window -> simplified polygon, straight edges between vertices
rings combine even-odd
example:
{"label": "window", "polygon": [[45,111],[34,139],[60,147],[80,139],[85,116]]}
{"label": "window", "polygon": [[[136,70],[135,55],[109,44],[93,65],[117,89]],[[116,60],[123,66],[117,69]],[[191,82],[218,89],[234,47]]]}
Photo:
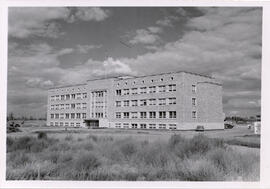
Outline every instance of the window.
{"label": "window", "polygon": [[129,123],[123,123],[123,128],[129,128]]}
{"label": "window", "polygon": [[99,112],[97,113],[95,113],[95,117],[98,118],[102,118],[103,117],[103,113]]}
{"label": "window", "polygon": [[69,119],[69,114],[67,112],[65,115],[65,119]]}
{"label": "window", "polygon": [[138,126],[138,124],[132,124],[132,128],[135,128],[135,130]]}
{"label": "window", "polygon": [[59,104],[55,105],[55,109],[58,110],[59,109],[59,105],[57,105]]}
{"label": "window", "polygon": [[116,118],[121,118],[121,112],[116,112]]}
{"label": "window", "polygon": [[168,86],[169,88],[170,93],[172,91],[176,91],[176,85],[174,84]]}
{"label": "window", "polygon": [[159,92],[166,92],[166,86],[164,85],[160,86],[159,87]]}
{"label": "window", "polygon": [[71,104],[71,109],[75,109],[75,104]]}
{"label": "window", "polygon": [[131,112],[131,118],[138,118],[138,113],[136,112]]}
{"label": "window", "polygon": [[124,100],[124,107],[128,107],[129,105],[129,100]]}
{"label": "window", "polygon": [[156,112],[149,112],[149,118],[156,118]]}
{"label": "window", "polygon": [[121,107],[121,101],[116,101],[116,107]]}
{"label": "window", "polygon": [[196,98],[192,98],[192,105],[195,106],[196,106]]}
{"label": "window", "polygon": [[86,119],[84,118],[86,118],[86,113],[82,113],[82,118]]}
{"label": "window", "polygon": [[156,99],[149,99],[149,105],[156,105]]}
{"label": "window", "polygon": [[160,98],[159,101],[159,105],[166,105],[166,99],[164,98]]}
{"label": "window", "polygon": [[56,101],[59,100],[60,96],[59,98],[59,95],[56,95],[55,99],[56,97]]}
{"label": "window", "polygon": [[163,81],[163,78],[161,78],[160,81]]}
{"label": "window", "polygon": [[192,85],[192,92],[195,93],[196,93],[196,85]]}
{"label": "window", "polygon": [[53,126],[54,125],[53,122],[50,122],[50,126]]}
{"label": "window", "polygon": [[166,124],[159,124],[159,129],[166,129]]}
{"label": "window", "polygon": [[64,104],[62,104],[60,105],[61,109],[64,109]]}
{"label": "window", "polygon": [[121,128],[121,123],[116,123],[115,126],[117,128]]}
{"label": "window", "polygon": [[161,111],[160,113],[159,111],[159,118],[166,118],[166,112],[165,111]]}
{"label": "window", "polygon": [[51,119],[54,119],[54,114],[51,114]]}
{"label": "window", "polygon": [[60,126],[63,126],[63,122],[60,122]]}
{"label": "window", "polygon": [[68,109],[70,108],[70,104],[66,104],[65,106],[67,110]]}
{"label": "window", "polygon": [[54,110],[54,105],[51,105],[51,108],[49,109]]}
{"label": "window", "polygon": [[156,124],[149,124],[149,129],[156,129]]}
{"label": "window", "polygon": [[83,97],[84,99],[87,98],[87,93],[83,93]]}
{"label": "window", "polygon": [[173,76],[172,78],[171,76],[171,80],[174,80]]}
{"label": "window", "polygon": [[66,96],[66,100],[70,100],[70,95],[68,93]]}
{"label": "window", "polygon": [[59,114],[55,114],[55,119],[59,119]]}
{"label": "window", "polygon": [[122,116],[126,119],[130,118],[129,117],[129,112],[124,112],[124,116]]}
{"label": "window", "polygon": [[82,109],[86,109],[86,103],[82,103]]}
{"label": "window", "polygon": [[146,129],[146,124],[140,124],[140,128],[142,129]]}
{"label": "window", "polygon": [[71,113],[71,119],[74,119],[75,117],[75,113]]}
{"label": "window", "polygon": [[119,88],[117,91],[116,89],[116,94],[117,96],[121,96],[121,90]]}
{"label": "window", "polygon": [[176,118],[176,111],[169,111],[169,118]]}
{"label": "window", "polygon": [[61,95],[61,100],[65,100],[65,95]]}
{"label": "window", "polygon": [[151,86],[150,88],[149,86],[149,93],[155,93],[156,91],[156,87],[155,86]]}
{"label": "window", "polygon": [[103,97],[104,95],[104,91],[98,91],[94,92],[96,97]]}
{"label": "window", "polygon": [[170,105],[175,104],[176,104],[176,98],[174,96],[173,98],[169,98],[169,103]]}
{"label": "window", "polygon": [[58,122],[55,122],[55,126],[58,126]]}
{"label": "window", "polygon": [[55,99],[55,96],[51,96],[50,99],[52,101],[56,100]]}
{"label": "window", "polygon": [[81,117],[80,113],[76,113],[76,118],[78,119],[82,118]]}
{"label": "window", "polygon": [[74,99],[75,99],[76,94],[75,96],[75,94],[71,94],[71,98]]}
{"label": "window", "polygon": [[140,118],[147,118],[146,113],[147,112],[140,112]]}
{"label": "window", "polygon": [[136,100],[132,100],[131,102],[132,106],[138,106],[138,101]]}
{"label": "window", "polygon": [[77,109],[81,109],[81,103],[76,103],[76,107]]}
{"label": "window", "polygon": [[140,100],[140,106],[146,106],[147,105],[147,101],[144,99],[142,100]]}
{"label": "window", "polygon": [[129,89],[124,89],[123,91],[123,95],[129,95]]}
{"label": "window", "polygon": [[64,119],[64,113],[61,113],[60,115],[60,119]]}
{"label": "window", "polygon": [[147,89],[146,87],[141,87],[140,90],[140,94],[145,94]]}
{"label": "window", "polygon": [[131,91],[132,96],[133,95],[138,94],[138,92],[137,88],[132,88]]}
{"label": "window", "polygon": [[65,122],[65,125],[66,127],[70,125],[69,124],[68,122]]}
{"label": "window", "polygon": [[71,121],[70,126],[74,127],[74,123],[72,122]]}
{"label": "window", "polygon": [[76,124],[76,127],[80,127],[80,123],[78,121]]}
{"label": "window", "polygon": [[192,118],[196,118],[197,116],[197,115],[196,111],[192,111]]}

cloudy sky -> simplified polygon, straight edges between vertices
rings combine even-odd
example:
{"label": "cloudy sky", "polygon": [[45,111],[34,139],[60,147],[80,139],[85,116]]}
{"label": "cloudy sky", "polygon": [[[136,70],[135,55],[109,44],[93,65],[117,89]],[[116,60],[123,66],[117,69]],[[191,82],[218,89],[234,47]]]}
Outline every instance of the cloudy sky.
{"label": "cloudy sky", "polygon": [[46,111],[47,89],[56,86],[81,83],[88,79],[105,76],[126,75],[142,75],[183,70],[214,76],[223,82],[223,102],[225,115],[252,115],[260,113],[261,84],[262,8],[198,8],[183,8],[179,7],[169,8],[106,8],[83,7],[71,8],[61,7],[63,8],[9,8],[8,79],[8,112],[14,112],[18,117],[22,115],[44,117]]}

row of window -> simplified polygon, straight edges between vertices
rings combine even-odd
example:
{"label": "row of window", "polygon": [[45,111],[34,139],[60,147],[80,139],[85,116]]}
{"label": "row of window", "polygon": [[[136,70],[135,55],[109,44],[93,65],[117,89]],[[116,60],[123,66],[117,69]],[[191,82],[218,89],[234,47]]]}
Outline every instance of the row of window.
{"label": "row of window", "polygon": [[[174,80],[174,77],[170,77],[170,80]],[[164,81],[164,78],[160,78],[160,81]],[[144,84],[145,82],[145,80],[143,80],[140,82]],[[151,81],[152,84],[154,81],[154,79],[149,80]],[[136,81],[133,81],[132,84],[136,84]],[[125,85],[128,85],[128,83],[126,80]],[[117,86],[120,86],[120,83],[117,83]]]}
{"label": "row of window", "polygon": [[94,112],[96,113],[91,113],[92,118],[106,118],[107,116],[106,112],[102,113],[104,112]]}
{"label": "row of window", "polygon": [[115,127],[118,128],[124,128],[141,129],[166,129],[175,130],[177,129],[177,125],[175,124],[166,124],[162,123],[158,124],[150,123],[152,124],[140,123],[141,124],[135,123],[115,123]]}
{"label": "row of window", "polygon": [[176,111],[172,111],[166,112],[167,111],[162,111],[156,112],[152,111],[150,112],[116,112],[115,117],[119,119],[122,118],[127,119],[131,118],[134,119],[139,118],[143,119],[150,118],[150,119],[154,118],[158,118],[162,119],[167,118],[176,118]]}
{"label": "row of window", "polygon": [[76,123],[72,122],[50,122],[50,126],[64,126],[69,127],[67,126],[75,127],[73,126],[80,127],[81,125],[81,123],[79,122],[74,122]]}
{"label": "row of window", "polygon": [[85,109],[87,108],[86,103],[73,103],[71,104],[59,104],[51,105],[50,109],[52,110],[67,109]]}
{"label": "row of window", "polygon": [[107,91],[101,90],[103,91],[97,91],[91,92],[92,97],[102,97],[106,96]]}
{"label": "row of window", "polygon": [[57,113],[55,114],[50,114],[50,118],[53,119],[77,119],[86,118],[86,113],[60,113],[62,114]]}
{"label": "row of window", "polygon": [[66,100],[75,99],[83,99],[87,98],[87,93],[76,93],[72,94],[58,95],[52,96],[50,97],[50,101]]}
{"label": "row of window", "polygon": [[[176,98],[174,97],[170,98],[166,98],[152,99],[147,99],[135,100],[131,100],[117,101],[116,100],[115,105],[116,107],[120,107],[124,106],[122,107],[135,106],[139,106],[156,105],[171,105],[176,104]],[[158,104],[157,102],[158,99]],[[139,101],[139,105],[138,103]]]}
{"label": "row of window", "polygon": [[[116,91],[116,95],[119,96],[124,95],[128,95],[132,94],[133,95],[137,94],[154,93],[159,92],[159,93],[163,92],[167,92],[176,91],[176,84],[171,84],[173,85],[164,85],[158,86],[142,87],[138,88],[124,89],[117,89]],[[158,87],[158,91],[157,89]]]}

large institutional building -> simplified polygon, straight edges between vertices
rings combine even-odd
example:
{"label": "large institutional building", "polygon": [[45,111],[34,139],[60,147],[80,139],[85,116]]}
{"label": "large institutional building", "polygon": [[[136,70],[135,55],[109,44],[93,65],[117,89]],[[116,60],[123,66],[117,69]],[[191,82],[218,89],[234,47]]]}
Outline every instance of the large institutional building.
{"label": "large institutional building", "polygon": [[90,80],[83,84],[55,88],[48,90],[48,99],[47,122],[48,126],[79,127],[94,127],[144,129],[160,129],[183,130],[193,130],[202,125],[206,129],[224,129],[224,118],[222,102],[222,85],[215,79],[211,77],[193,73],[185,72],[177,72],[175,73],[166,73],[162,74],[137,77],[119,77]]}

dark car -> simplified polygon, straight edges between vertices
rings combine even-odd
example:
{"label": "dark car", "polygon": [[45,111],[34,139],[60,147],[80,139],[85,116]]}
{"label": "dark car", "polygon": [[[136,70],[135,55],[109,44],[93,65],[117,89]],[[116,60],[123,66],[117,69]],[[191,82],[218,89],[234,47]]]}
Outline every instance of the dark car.
{"label": "dark car", "polygon": [[202,132],[204,131],[204,126],[200,125],[197,126],[195,131]]}
{"label": "dark car", "polygon": [[224,125],[225,130],[226,129],[231,129],[235,126],[233,125],[226,123]]}

